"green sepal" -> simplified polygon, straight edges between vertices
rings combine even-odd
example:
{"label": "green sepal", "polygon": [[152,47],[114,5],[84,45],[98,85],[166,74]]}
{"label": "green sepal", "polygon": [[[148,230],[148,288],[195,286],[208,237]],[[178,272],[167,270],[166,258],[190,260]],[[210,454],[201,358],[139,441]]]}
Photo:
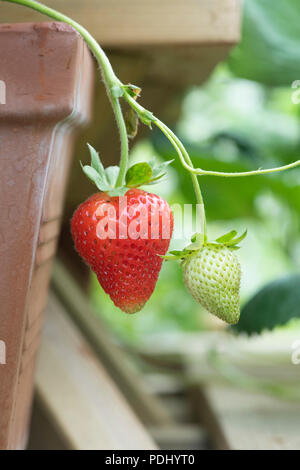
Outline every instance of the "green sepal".
{"label": "green sepal", "polygon": [[91,165],[99,174],[104,173],[104,168],[100,159],[98,152],[89,144],[87,144],[88,148],[90,152],[91,160]]}
{"label": "green sepal", "polygon": [[97,187],[100,191],[106,191],[111,188],[107,182],[105,174],[101,174],[96,171],[93,167],[88,165],[84,165],[80,162],[83,171],[86,175]]}
{"label": "green sepal", "polygon": [[197,251],[203,247],[205,241],[205,237],[203,233],[196,233],[191,237],[191,241],[192,243],[185,247],[185,250]]}
{"label": "green sepal", "polygon": [[115,187],[119,172],[119,167],[117,166],[110,166],[105,169],[105,171],[106,179],[111,189]]}
{"label": "green sepal", "polygon": [[119,172],[119,166],[110,166],[105,169],[102,164],[98,154],[92,146],[88,144],[88,146],[91,158],[91,165],[83,165],[80,163],[83,170],[87,177],[96,185],[99,190],[107,193],[112,196],[120,196],[125,194],[128,188],[124,187],[115,188],[115,187]]}
{"label": "green sepal", "polygon": [[226,243],[227,246],[232,246],[236,245],[245,239],[245,238],[247,234],[247,230],[245,230],[242,234],[242,235],[233,239],[229,242]]}
{"label": "green sepal", "polygon": [[[188,245],[182,250],[175,250],[171,251],[166,255],[161,257],[166,260],[176,260],[181,259],[183,260],[188,257],[193,255],[207,245],[207,237],[202,233],[196,233],[192,235],[191,240],[192,243]],[[222,236],[213,242],[209,242],[209,246],[218,246],[222,245],[227,247],[231,250],[238,250],[239,248],[238,243],[242,241],[246,237],[247,229],[241,236],[237,237],[237,231],[233,230]]]}
{"label": "green sepal", "polygon": [[215,240],[216,243],[224,245],[233,249],[238,249],[237,245],[245,238],[247,234],[247,230],[245,230],[238,238],[237,235],[237,230],[233,230]]}
{"label": "green sepal", "polygon": [[166,161],[159,164],[156,164],[155,160],[151,160],[149,163],[152,169],[152,174],[151,183],[154,182],[155,182],[164,176],[165,176],[167,171],[166,171],[168,166],[175,160],[173,158],[172,160]]}
{"label": "green sepal", "polygon": [[108,195],[112,197],[120,196],[124,196],[125,194],[128,190],[128,188],[123,186],[124,187],[113,188],[107,191]]}
{"label": "green sepal", "polygon": [[135,164],[129,168],[126,174],[125,181],[126,179],[126,186],[129,187],[137,187],[147,183],[151,180],[152,176],[152,169],[150,165],[146,162],[141,162]]}
{"label": "green sepal", "polygon": [[166,260],[176,260],[180,259],[183,260],[188,257],[194,254],[198,251],[204,246],[206,242],[206,238],[204,234],[202,233],[196,233],[192,235],[191,240],[192,243],[187,246],[182,250],[173,250],[161,257]]}
{"label": "green sepal", "polygon": [[227,242],[231,240],[237,235],[237,231],[235,230],[233,230],[216,239],[217,242],[222,244]]}
{"label": "green sepal", "polygon": [[161,258],[167,261],[180,260],[182,260],[192,255],[194,252],[190,250],[187,250],[183,249],[185,250],[175,250],[171,251],[166,255],[159,255]]}

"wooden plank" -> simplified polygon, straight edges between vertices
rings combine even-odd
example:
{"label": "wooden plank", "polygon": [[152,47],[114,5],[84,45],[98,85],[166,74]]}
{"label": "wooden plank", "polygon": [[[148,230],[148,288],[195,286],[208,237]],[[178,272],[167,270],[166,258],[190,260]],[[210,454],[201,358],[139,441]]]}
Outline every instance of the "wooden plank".
{"label": "wooden plank", "polygon": [[209,387],[203,390],[196,386],[192,393],[195,410],[202,422],[206,426],[217,449],[248,450],[300,450],[300,442],[299,424],[300,420],[300,403],[280,401],[269,396],[243,391],[229,387]]}
{"label": "wooden plank", "polygon": [[[84,0],[45,0],[46,4],[70,16],[87,27],[90,32],[105,46],[119,46],[157,44],[216,44],[225,43],[232,44],[237,42],[239,38],[240,22],[240,8],[241,0],[126,0]],[[1,23],[37,21],[45,21],[45,17],[28,9],[13,5],[1,4]]]}
{"label": "wooden plank", "polygon": [[55,291],[73,319],[87,338],[96,353],[124,394],[132,407],[145,424],[150,425],[164,425],[171,424],[172,420],[164,407],[148,391],[146,387],[126,353],[118,348],[111,340],[111,335],[98,313],[93,310],[84,294],[63,265],[59,261],[55,261],[52,282]]}
{"label": "wooden plank", "polygon": [[38,397],[47,408],[48,412],[70,449],[80,449],[84,450],[93,449],[117,450],[132,449],[155,449],[155,445],[119,391],[116,387],[80,332],[74,325],[55,296],[51,293],[46,311],[46,319],[39,359],[36,382]]}
{"label": "wooden plank", "polygon": [[68,450],[68,443],[64,442],[63,438],[60,434],[48,413],[47,406],[44,406],[40,399],[35,395],[32,412],[29,438],[27,448],[27,450]]}
{"label": "wooden plank", "polygon": [[159,448],[163,450],[205,450],[207,447],[207,437],[205,432],[198,424],[188,423],[182,423],[164,427],[153,427],[148,430],[152,436],[159,445]]}

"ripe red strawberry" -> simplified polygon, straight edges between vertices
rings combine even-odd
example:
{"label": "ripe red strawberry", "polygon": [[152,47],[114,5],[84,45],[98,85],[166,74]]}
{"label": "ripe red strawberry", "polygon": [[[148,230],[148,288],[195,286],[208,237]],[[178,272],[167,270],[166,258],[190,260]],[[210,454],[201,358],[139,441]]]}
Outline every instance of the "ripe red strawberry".
{"label": "ripe red strawberry", "polygon": [[[71,223],[71,230],[77,251],[90,266],[97,275],[99,282],[106,293],[109,294],[115,305],[127,313],[134,313],[140,310],[150,297],[155,287],[163,259],[158,255],[164,255],[168,249],[173,229],[173,215],[167,202],[158,196],[139,189],[129,189],[124,196],[109,196],[106,192],[96,193],[79,206],[73,216]],[[103,238],[106,234],[107,238]]]}

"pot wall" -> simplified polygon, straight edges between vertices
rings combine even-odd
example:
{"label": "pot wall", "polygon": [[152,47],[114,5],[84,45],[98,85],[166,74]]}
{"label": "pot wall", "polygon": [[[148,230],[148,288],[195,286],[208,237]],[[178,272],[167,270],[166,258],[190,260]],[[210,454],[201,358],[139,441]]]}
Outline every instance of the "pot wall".
{"label": "pot wall", "polygon": [[52,23],[0,25],[0,80],[5,86],[5,104],[0,104],[0,326],[0,340],[6,345],[6,364],[0,364],[0,449],[16,449],[25,448],[32,396],[35,364],[52,261],[55,251],[60,224],[65,186],[69,168],[75,129],[89,119],[93,76],[92,59],[81,37],[70,26],[60,23]]}

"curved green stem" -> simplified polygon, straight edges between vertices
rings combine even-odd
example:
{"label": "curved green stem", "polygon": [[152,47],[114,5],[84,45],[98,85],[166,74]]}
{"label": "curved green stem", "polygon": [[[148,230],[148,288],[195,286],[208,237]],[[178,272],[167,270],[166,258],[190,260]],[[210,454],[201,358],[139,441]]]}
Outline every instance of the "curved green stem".
{"label": "curved green stem", "polygon": [[128,154],[129,150],[128,145],[128,139],[126,125],[123,116],[121,107],[118,99],[112,98],[111,100],[119,130],[121,144],[121,148],[120,167],[118,177],[116,181],[116,187],[124,186],[125,181],[125,177],[128,165]]}
{"label": "curved green stem", "polygon": [[116,76],[108,59],[105,53],[98,43],[86,29],[78,23],[67,16],[38,2],[31,0],[1,0],[11,3],[22,5],[30,8],[56,20],[71,25],[81,35],[88,45],[101,68],[108,95],[110,99],[119,130],[121,145],[121,149],[120,170],[116,184],[121,187],[123,183],[128,163],[128,140],[126,127],[118,97],[114,96],[114,90],[119,88],[123,85]]}
{"label": "curved green stem", "polygon": [[179,138],[162,122],[151,113],[144,108],[135,100],[122,83],[116,76],[106,55],[98,43],[85,28],[75,21],[63,14],[38,2],[31,0],[1,0],[25,6],[44,14],[58,21],[64,22],[76,29],[86,42],[94,55],[101,68],[104,80],[113,109],[119,130],[121,143],[121,150],[120,169],[116,184],[116,186],[121,186],[124,184],[125,176],[128,164],[128,139],[127,132],[119,100],[119,96],[123,96],[130,106],[135,110],[142,122],[149,123],[153,123],[161,130],[171,143],[179,156],[182,166],[190,173],[198,204],[200,208],[202,216],[202,231],[206,235],[206,224],[203,200],[197,176],[237,177],[258,175],[282,171],[296,167],[300,165],[300,159],[294,162],[280,167],[242,172],[234,172],[230,173],[206,170],[199,168],[194,168],[188,153]]}
{"label": "curved green stem", "polygon": [[[206,176],[229,177],[235,177],[252,176],[265,174],[283,171],[294,168],[300,165],[300,160],[291,163],[283,166],[265,169],[259,169],[250,171],[238,172],[222,172],[200,169],[202,168],[194,168],[188,153],[179,138],[162,122],[154,116],[152,114],[152,122],[160,128],[165,135],[168,134],[167,136],[175,148],[182,164],[185,169],[192,174],[200,176],[204,175]],[[131,106],[137,112],[139,116],[148,116],[148,111],[140,105],[127,93],[125,93],[124,97]],[[177,150],[174,144],[178,145]],[[179,148],[181,152],[177,152]]]}
{"label": "curved green stem", "polygon": [[250,171],[238,172],[221,172],[215,171],[205,170],[198,168],[194,168],[188,165],[184,165],[185,168],[193,174],[210,176],[225,177],[236,177],[253,176],[257,175],[268,174],[283,171],[294,168],[300,165],[300,160],[278,167],[271,168],[265,169],[259,169]]}
{"label": "curved green stem", "polygon": [[[164,133],[175,149],[182,163],[188,161],[192,165],[190,158],[186,150],[181,142],[175,134],[163,123],[159,120],[155,118],[154,124]],[[200,213],[201,227],[200,231],[206,236],[207,229],[206,226],[206,220],[204,203],[200,186],[198,181],[197,176],[191,173],[191,178],[195,193],[198,206],[198,209]]]}
{"label": "curved green stem", "polygon": [[[191,165],[192,168],[193,165],[188,153],[180,140],[165,124],[144,108],[125,90],[124,97],[128,103],[137,113],[142,120],[146,118],[151,120],[164,134],[173,146],[179,156],[180,160],[183,165]],[[201,231],[206,237],[206,219],[205,212],[204,203],[199,183],[196,175],[192,174],[191,173],[191,177],[196,197],[201,223]]]}

